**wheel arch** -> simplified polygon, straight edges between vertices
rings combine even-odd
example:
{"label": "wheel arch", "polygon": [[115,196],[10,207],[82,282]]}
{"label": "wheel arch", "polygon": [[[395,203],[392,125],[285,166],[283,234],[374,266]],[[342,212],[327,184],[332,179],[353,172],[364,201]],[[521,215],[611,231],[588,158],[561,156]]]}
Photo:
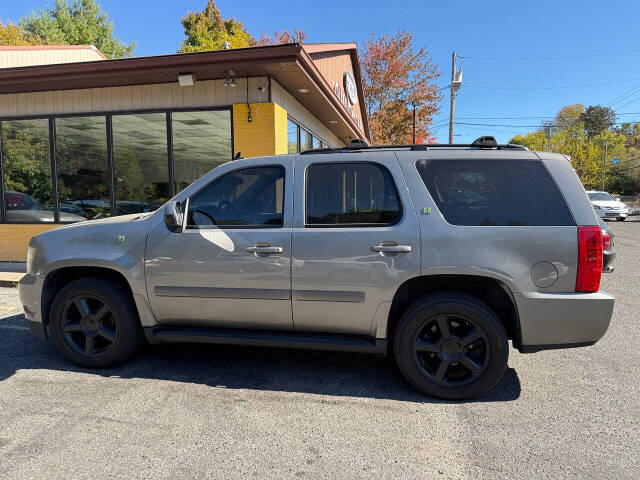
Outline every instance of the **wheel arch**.
{"label": "wheel arch", "polygon": [[492,277],[478,275],[456,274],[437,274],[414,277],[406,281],[397,289],[390,307],[386,322],[379,326],[375,337],[384,338],[393,338],[397,324],[408,306],[416,300],[428,294],[440,291],[458,291],[472,295],[486,303],[498,316],[514,346],[519,349],[521,345],[521,330],[517,307],[512,291],[504,282]]}
{"label": "wheel arch", "polygon": [[41,307],[42,322],[45,327],[49,324],[50,309],[54,299],[63,287],[75,280],[85,277],[98,277],[110,279],[117,284],[134,299],[133,289],[125,275],[116,269],[103,266],[84,266],[65,266],[51,270],[46,275],[42,290]]}

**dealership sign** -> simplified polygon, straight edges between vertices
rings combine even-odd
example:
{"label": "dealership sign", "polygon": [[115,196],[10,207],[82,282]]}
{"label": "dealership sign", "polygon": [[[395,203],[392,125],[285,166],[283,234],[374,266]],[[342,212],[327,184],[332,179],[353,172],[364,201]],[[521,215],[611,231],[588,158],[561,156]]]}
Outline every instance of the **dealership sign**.
{"label": "dealership sign", "polygon": [[334,82],[334,92],[340,101],[360,128],[363,129],[363,123],[360,117],[356,112],[355,106],[358,101],[358,94],[355,80],[350,72],[344,72],[343,79],[344,89],[338,82]]}

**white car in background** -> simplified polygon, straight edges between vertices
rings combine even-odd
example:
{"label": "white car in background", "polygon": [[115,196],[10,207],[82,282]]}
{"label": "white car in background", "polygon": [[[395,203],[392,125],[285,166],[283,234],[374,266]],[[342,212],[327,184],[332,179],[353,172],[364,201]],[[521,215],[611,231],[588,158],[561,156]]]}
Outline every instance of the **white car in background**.
{"label": "white car in background", "polygon": [[606,219],[615,218],[619,221],[624,221],[627,217],[629,212],[628,208],[625,204],[608,193],[603,191],[587,191],[588,196],[593,207],[598,216]]}

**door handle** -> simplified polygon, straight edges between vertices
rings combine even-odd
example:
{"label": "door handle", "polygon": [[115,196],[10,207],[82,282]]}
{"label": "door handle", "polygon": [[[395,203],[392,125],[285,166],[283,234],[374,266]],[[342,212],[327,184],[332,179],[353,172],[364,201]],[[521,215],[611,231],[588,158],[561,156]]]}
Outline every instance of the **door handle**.
{"label": "door handle", "polygon": [[256,254],[279,254],[283,252],[283,248],[276,246],[271,246],[267,244],[257,244],[253,246],[247,247],[247,252]]}
{"label": "door handle", "polygon": [[380,245],[372,246],[371,249],[373,252],[390,253],[408,253],[412,251],[412,246],[408,245],[389,244],[381,243]]}

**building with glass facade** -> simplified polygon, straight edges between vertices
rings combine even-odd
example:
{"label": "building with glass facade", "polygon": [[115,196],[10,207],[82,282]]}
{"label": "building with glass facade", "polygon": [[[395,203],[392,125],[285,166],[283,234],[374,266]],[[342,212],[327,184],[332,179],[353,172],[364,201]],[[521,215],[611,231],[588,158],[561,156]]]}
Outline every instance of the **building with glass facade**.
{"label": "building with glass facade", "polygon": [[[289,44],[275,46],[112,60],[52,60],[50,64],[23,66],[12,53],[10,66],[0,67],[0,261],[24,260],[29,239],[33,234],[68,223],[154,210],[209,170],[238,156],[293,154],[312,148],[345,145],[351,138],[369,139],[369,135],[355,44]],[[26,54],[36,56],[32,50],[25,49]]]}

